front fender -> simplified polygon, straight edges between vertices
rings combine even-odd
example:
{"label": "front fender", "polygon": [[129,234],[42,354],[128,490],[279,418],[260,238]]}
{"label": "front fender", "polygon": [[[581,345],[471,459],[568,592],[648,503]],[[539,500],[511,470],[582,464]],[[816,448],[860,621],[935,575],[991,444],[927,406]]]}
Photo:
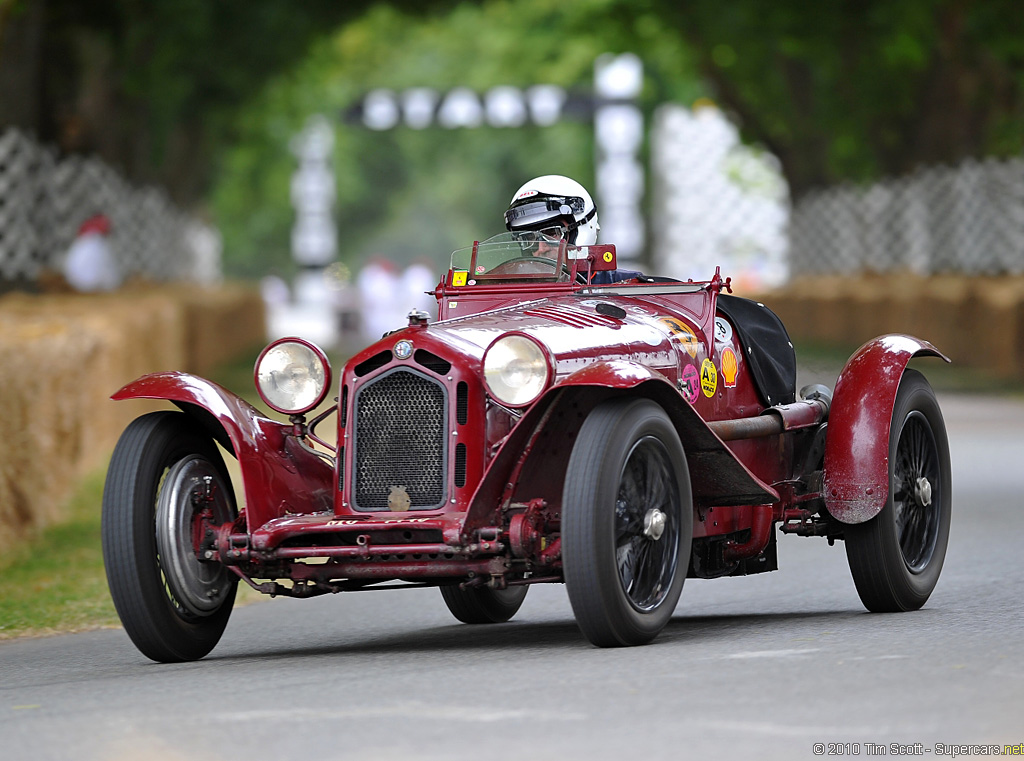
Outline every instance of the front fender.
{"label": "front fender", "polygon": [[642,365],[624,360],[612,360],[592,364],[566,377],[550,388],[521,418],[491,462],[471,500],[463,530],[464,536],[471,536],[474,530],[492,524],[503,500],[508,499],[521,483],[545,493],[530,494],[528,498],[539,497],[560,502],[565,468],[577,433],[585,417],[593,407],[612,396],[624,393],[647,397],[661,405],[678,431],[686,453],[694,499],[697,504],[765,504],[777,501],[780,495],[750,471],[716,435],[673,385],[663,375]]}
{"label": "front fender", "polygon": [[934,356],[951,361],[930,343],[908,335],[895,334],[876,337],[865,344],[849,359],[838,378],[829,415],[826,444],[824,480],[825,504],[830,514],[842,523],[855,524],[870,520],[883,509],[888,499],[889,485],[889,441],[891,420],[898,388],[909,361],[916,356]]}
{"label": "front fender", "polygon": [[248,527],[252,530],[285,513],[306,513],[332,510],[333,469],[301,444],[292,433],[292,426],[266,418],[252,405],[216,383],[186,373],[166,372],[143,376],[120,389],[110,398],[117,400],[144,398],[170,401],[195,420],[237,458],[242,476]]}

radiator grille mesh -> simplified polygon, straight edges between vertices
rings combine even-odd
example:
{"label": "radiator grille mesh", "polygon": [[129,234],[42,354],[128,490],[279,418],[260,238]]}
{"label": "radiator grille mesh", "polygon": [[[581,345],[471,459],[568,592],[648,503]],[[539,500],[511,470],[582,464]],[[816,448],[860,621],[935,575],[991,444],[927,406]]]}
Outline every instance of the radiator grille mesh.
{"label": "radiator grille mesh", "polygon": [[356,510],[389,510],[388,501],[394,487],[405,487],[411,502],[411,509],[441,508],[445,500],[447,446],[445,389],[439,382],[405,369],[399,369],[385,374],[360,390],[357,395],[355,409],[355,469],[354,499]]}

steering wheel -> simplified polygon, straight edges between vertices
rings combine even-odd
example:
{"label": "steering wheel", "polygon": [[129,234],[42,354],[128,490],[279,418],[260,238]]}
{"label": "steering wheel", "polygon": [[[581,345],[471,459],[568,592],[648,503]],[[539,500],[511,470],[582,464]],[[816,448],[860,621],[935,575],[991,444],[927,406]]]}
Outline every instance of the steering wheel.
{"label": "steering wheel", "polygon": [[[489,271],[488,275],[505,275],[538,274],[536,268],[530,265],[540,264],[557,270],[559,266],[558,261],[545,257],[526,255],[507,260]],[[572,275],[569,266],[562,264],[561,268],[566,277]],[[581,273],[577,273],[577,279],[581,282],[586,282],[585,278]]]}

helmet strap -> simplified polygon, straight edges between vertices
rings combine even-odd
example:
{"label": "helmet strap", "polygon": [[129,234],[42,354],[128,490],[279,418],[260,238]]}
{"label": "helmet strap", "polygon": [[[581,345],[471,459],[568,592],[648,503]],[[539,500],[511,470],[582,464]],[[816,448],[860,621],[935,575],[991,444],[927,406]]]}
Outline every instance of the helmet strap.
{"label": "helmet strap", "polygon": [[596,205],[589,213],[580,220],[575,220],[567,226],[566,241],[571,245],[575,245],[578,235],[578,231],[580,227],[588,222],[596,216]]}

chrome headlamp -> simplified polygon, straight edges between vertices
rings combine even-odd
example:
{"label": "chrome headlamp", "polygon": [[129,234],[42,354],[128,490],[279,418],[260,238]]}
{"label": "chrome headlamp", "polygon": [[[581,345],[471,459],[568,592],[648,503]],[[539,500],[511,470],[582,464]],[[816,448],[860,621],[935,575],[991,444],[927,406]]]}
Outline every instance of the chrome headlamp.
{"label": "chrome headlamp", "polygon": [[498,339],[489,346],[483,358],[484,378],[489,392],[498,402],[513,407],[524,406],[534,401],[547,387],[552,375],[551,361],[545,349],[532,339],[522,334],[509,334]]}
{"label": "chrome headlamp", "polygon": [[297,338],[285,338],[274,342],[265,348],[256,361],[254,376],[259,395],[268,406],[279,412],[290,415],[304,414],[319,405],[326,396],[331,380],[331,369],[325,353],[313,343]]}

